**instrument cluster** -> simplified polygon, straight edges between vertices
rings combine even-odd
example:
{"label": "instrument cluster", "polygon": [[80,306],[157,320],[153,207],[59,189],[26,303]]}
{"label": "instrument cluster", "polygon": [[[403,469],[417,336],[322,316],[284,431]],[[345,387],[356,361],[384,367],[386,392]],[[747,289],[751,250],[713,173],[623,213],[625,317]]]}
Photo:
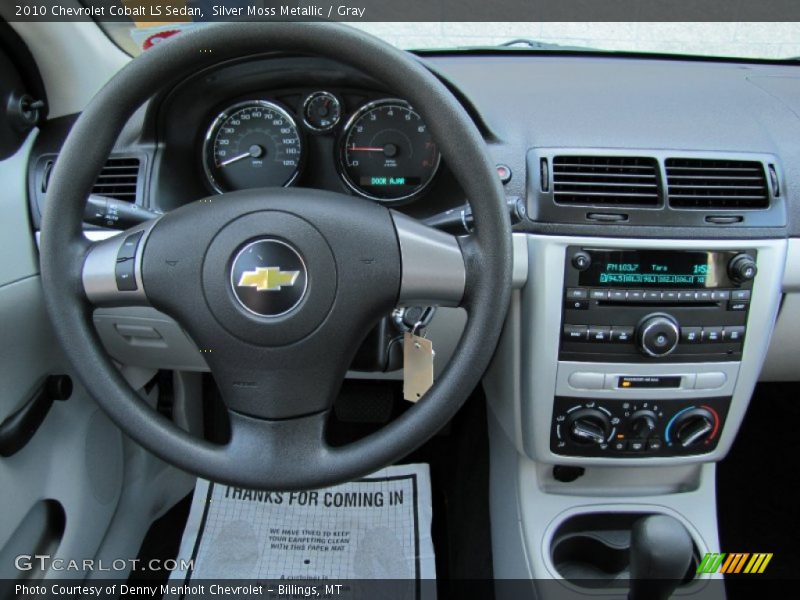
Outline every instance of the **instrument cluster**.
{"label": "instrument cluster", "polygon": [[305,171],[321,167],[316,161],[326,158],[317,151],[310,159],[308,147],[325,136],[333,139],[331,157],[343,187],[355,194],[378,202],[395,204],[418,198],[429,188],[439,168],[441,158],[437,145],[420,115],[404,100],[391,97],[368,99],[325,90],[317,90],[286,98],[264,97],[243,99],[220,107],[208,126],[202,149],[202,164],[209,188],[219,193],[252,188],[297,185]]}

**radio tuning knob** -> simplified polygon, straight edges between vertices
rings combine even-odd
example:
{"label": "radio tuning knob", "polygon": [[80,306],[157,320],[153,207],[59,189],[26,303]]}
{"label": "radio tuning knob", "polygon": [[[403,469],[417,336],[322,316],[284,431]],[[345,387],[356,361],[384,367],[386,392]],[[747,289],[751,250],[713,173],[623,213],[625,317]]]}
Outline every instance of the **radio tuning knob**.
{"label": "radio tuning knob", "polygon": [[728,273],[731,279],[737,283],[742,283],[754,279],[757,273],[757,267],[755,259],[750,254],[738,254],[729,261],[728,268]]}
{"label": "radio tuning knob", "polygon": [[668,355],[677,347],[680,335],[680,331],[677,322],[671,316],[664,314],[651,314],[644,318],[640,323],[637,329],[637,343],[640,350],[643,354],[653,357],[662,357]]}
{"label": "radio tuning knob", "polygon": [[585,445],[590,444],[600,444],[605,443],[608,437],[610,429],[610,423],[607,415],[603,412],[597,409],[591,408],[585,408],[573,412],[570,416],[567,426],[567,430],[571,439],[576,443]]}

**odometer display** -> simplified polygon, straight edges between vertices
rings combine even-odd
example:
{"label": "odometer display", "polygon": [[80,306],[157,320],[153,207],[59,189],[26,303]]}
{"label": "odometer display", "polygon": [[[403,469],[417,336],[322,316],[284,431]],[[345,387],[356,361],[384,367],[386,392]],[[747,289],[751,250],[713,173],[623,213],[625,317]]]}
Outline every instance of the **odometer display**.
{"label": "odometer display", "polygon": [[437,146],[420,116],[403,100],[387,99],[366,104],[353,115],[346,125],[340,148],[340,164],[344,181],[355,192],[368,198],[386,202],[404,200],[417,195],[431,183],[440,162],[440,155]]}
{"label": "odometer display", "polygon": [[290,185],[297,177],[301,163],[302,153],[302,143],[296,122],[288,112],[276,104],[265,100],[252,100],[233,105],[220,114],[214,121],[208,131],[203,149],[205,172],[212,187],[219,192],[262,187],[277,187]]}

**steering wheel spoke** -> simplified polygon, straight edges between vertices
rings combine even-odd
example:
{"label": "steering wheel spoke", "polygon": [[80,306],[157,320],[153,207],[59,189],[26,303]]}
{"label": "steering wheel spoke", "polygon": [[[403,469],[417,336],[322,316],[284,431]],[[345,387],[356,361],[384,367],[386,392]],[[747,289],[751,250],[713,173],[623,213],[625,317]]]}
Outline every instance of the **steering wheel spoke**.
{"label": "steering wheel spoke", "polygon": [[300,418],[330,409],[343,381],[351,358],[355,351],[354,344],[345,340],[337,346],[317,340],[318,343],[302,342],[290,348],[260,348],[229,338],[204,352],[204,356],[209,366],[222,396],[223,403],[232,412],[266,420],[282,420]]}
{"label": "steering wheel spoke", "polygon": [[143,251],[146,240],[157,219],[138,225],[119,234],[90,244],[82,267],[81,276],[84,292],[89,301],[96,306],[132,306],[149,304],[142,280],[142,269]]}
{"label": "steering wheel spoke", "polygon": [[460,306],[464,297],[466,282],[466,269],[464,257],[458,239],[454,236],[428,226],[402,213],[391,211],[397,234],[401,255],[402,270],[399,306],[420,304],[447,306]]}

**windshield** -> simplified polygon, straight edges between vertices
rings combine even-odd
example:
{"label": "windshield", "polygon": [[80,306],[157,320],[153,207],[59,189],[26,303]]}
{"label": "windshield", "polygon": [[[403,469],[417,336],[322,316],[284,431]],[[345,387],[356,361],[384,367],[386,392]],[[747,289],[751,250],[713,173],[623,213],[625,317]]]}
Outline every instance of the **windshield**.
{"label": "windshield", "polygon": [[[510,51],[553,50],[576,51],[586,50],[686,55],[752,59],[788,59],[800,56],[800,23],[717,22],[541,22],[481,22],[361,22],[348,24],[373,34],[398,47],[413,50],[497,48]],[[138,23],[131,21],[99,23],[112,39],[129,54],[136,55],[174,33],[201,24],[195,23]]]}

